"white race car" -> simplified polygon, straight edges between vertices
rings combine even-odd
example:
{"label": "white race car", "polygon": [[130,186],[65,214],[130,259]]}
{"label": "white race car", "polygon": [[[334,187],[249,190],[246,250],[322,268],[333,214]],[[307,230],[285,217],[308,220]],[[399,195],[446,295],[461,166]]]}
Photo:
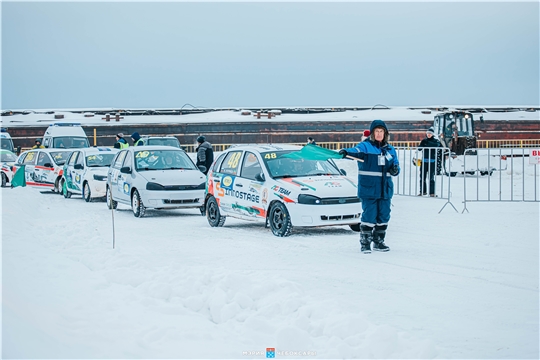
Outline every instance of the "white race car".
{"label": "white race car", "polygon": [[112,161],[118,150],[104,147],[96,148],[82,148],[74,150],[64,166],[61,186],[64,197],[70,198],[72,194],[80,194],[86,202],[90,202],[95,198],[105,197],[106,193],[106,182],[108,169]]}
{"label": "white race car", "polygon": [[13,175],[13,166],[17,158],[16,154],[8,150],[0,150],[0,160],[2,183],[2,187],[6,187],[7,183],[11,183]]}
{"label": "white race car", "polygon": [[161,209],[200,208],[203,204],[206,181],[206,177],[196,166],[184,150],[169,146],[149,146],[131,147],[121,150],[114,159],[107,176],[107,204],[109,208],[116,208],[118,202],[131,206],[135,217],[144,217],[147,208]]}
{"label": "white race car", "polygon": [[206,214],[209,224],[214,227],[223,225],[227,216],[248,220],[254,220],[270,226],[274,235],[282,237],[289,235],[293,227],[311,227],[341,225],[348,225],[354,230],[358,231],[360,220],[361,206],[356,184],[346,177],[333,160],[310,160],[306,158],[290,158],[284,155],[300,151],[303,147],[291,145],[241,145],[231,147],[222,153],[213,164],[208,176],[205,203]]}

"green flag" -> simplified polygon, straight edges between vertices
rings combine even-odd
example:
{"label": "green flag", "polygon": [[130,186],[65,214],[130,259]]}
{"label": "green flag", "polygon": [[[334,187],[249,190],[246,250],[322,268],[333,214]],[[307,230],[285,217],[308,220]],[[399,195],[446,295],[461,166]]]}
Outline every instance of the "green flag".
{"label": "green flag", "polygon": [[24,165],[17,169],[17,170],[12,179],[11,183],[11,187],[13,188],[19,186],[26,187],[25,172],[25,167]]}
{"label": "green flag", "polygon": [[335,151],[317,146],[318,145],[307,144],[301,150],[297,152],[292,152],[284,155],[281,157],[295,159],[320,160],[337,159],[342,159],[343,157],[342,155]]}

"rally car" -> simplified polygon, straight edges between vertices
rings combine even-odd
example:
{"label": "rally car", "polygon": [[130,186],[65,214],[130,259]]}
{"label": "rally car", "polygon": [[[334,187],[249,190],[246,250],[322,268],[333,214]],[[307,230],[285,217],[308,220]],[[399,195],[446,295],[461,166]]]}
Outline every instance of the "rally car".
{"label": "rally car", "polygon": [[13,166],[16,160],[17,160],[17,156],[12,152],[8,150],[0,150],[0,155],[1,177],[2,177],[1,182],[2,187],[6,187],[7,183],[11,183],[13,175]]}
{"label": "rally car", "polygon": [[292,153],[299,152],[303,147],[291,145],[241,145],[231,147],[221,154],[213,164],[208,174],[205,201],[206,216],[210,225],[214,227],[223,226],[227,216],[248,220],[258,221],[270,227],[274,235],[281,237],[289,236],[293,227],[312,227],[342,225],[348,225],[354,230],[359,229],[361,206],[356,184],[346,177],[332,159],[311,160],[307,158],[289,157]]}
{"label": "rally car", "polygon": [[73,150],[49,149],[32,149],[21,154],[18,158],[14,165],[14,173],[24,166],[26,185],[37,188],[48,189],[60,193],[61,191],[61,180],[63,172],[63,165]]}
{"label": "rally car", "polygon": [[62,179],[62,190],[64,197],[70,198],[72,194],[80,194],[87,203],[96,198],[105,197],[106,193],[106,188],[107,172],[112,161],[118,150],[104,147],[97,148],[83,148],[74,150],[68,160],[65,164]]}
{"label": "rally car", "polygon": [[205,176],[196,166],[184,150],[168,146],[137,146],[122,150],[116,155],[107,173],[106,201],[109,208],[116,208],[118,203],[130,205],[135,217],[144,217],[147,208],[161,209],[200,208],[203,204],[206,180]]}

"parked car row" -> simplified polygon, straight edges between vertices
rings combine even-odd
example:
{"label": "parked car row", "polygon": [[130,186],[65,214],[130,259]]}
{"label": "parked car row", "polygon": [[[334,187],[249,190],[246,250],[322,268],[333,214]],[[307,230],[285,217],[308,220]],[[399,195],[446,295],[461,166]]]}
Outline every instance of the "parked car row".
{"label": "parked car row", "polygon": [[260,222],[271,229],[273,234],[280,237],[288,236],[294,227],[310,227],[348,225],[357,232],[360,221],[360,206],[356,186],[337,165],[333,160],[315,160],[288,156],[292,153],[300,151],[303,147],[290,145],[235,145],[218,155],[206,177],[184,150],[174,146],[144,145],[120,150],[110,148],[46,149],[34,149],[21,154],[13,166],[15,170],[25,164],[25,175],[28,186],[47,188],[63,194],[66,199],[78,194],[87,202],[104,197],[108,209],[116,209],[119,203],[131,207],[134,216],[143,217],[148,209],[176,209],[199,208],[212,227],[222,227],[227,217]]}

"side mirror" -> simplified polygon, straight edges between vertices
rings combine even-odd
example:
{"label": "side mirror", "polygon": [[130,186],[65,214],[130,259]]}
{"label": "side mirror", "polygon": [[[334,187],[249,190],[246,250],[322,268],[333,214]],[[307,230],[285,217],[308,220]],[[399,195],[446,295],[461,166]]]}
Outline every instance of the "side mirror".
{"label": "side mirror", "polygon": [[83,165],[81,164],[75,164],[74,167],[74,169],[81,170],[83,169]]}
{"label": "side mirror", "polygon": [[260,181],[258,182],[263,182],[265,181],[265,177],[263,172],[259,173],[255,176],[255,180]]}
{"label": "side mirror", "polygon": [[130,167],[128,166],[124,166],[126,167],[122,167],[120,170],[121,173],[127,174],[131,174],[132,172]]}
{"label": "side mirror", "polygon": [[204,173],[205,171],[206,173],[206,167],[203,165],[198,165],[199,170]]}
{"label": "side mirror", "polygon": [[51,163],[46,163],[42,166],[49,168],[52,168],[53,167]]}
{"label": "side mirror", "polygon": [[345,176],[347,175],[347,172],[343,169],[339,169],[340,173]]}

